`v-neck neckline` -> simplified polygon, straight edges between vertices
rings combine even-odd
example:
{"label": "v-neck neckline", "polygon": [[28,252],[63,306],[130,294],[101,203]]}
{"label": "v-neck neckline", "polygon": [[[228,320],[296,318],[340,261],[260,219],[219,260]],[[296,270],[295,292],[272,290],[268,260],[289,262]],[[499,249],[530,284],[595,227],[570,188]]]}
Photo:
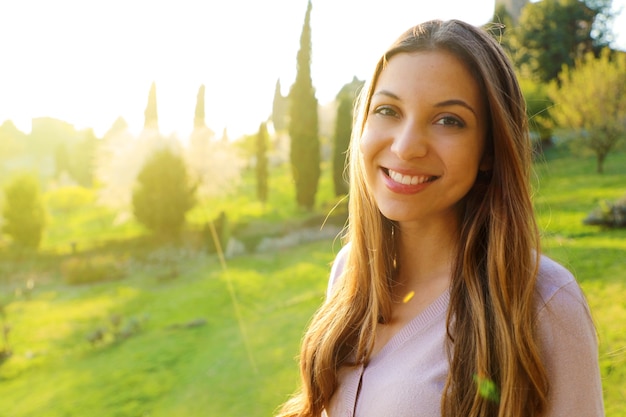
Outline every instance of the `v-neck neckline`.
{"label": "v-neck neckline", "polygon": [[371,359],[366,367],[371,367],[375,366],[385,358],[390,353],[416,333],[424,330],[429,327],[438,316],[445,313],[448,308],[450,297],[450,292],[447,288],[443,293],[438,296],[428,307],[418,314],[405,325],[395,334],[390,338],[387,342]]}

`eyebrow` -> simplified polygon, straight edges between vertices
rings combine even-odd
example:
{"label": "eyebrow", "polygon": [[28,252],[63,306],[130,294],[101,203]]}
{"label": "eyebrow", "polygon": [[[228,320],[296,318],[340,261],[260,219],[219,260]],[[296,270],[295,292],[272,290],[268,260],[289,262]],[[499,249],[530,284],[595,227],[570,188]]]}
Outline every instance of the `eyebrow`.
{"label": "eyebrow", "polygon": [[[435,104],[435,108],[436,107],[459,106],[466,108],[474,114],[474,116],[478,118],[477,112],[475,111],[473,107],[466,102],[460,99],[449,99],[451,100],[446,100]],[[387,90],[381,90],[374,93],[374,96],[383,95],[391,98],[397,100],[402,100],[399,96],[392,92]]]}
{"label": "eyebrow", "polygon": [[459,99],[450,99],[452,100],[447,100],[436,104],[435,107],[440,107],[453,106],[455,105],[463,107],[467,109],[472,112],[474,116],[478,118],[477,112],[473,109],[474,108],[464,101]]}
{"label": "eyebrow", "polygon": [[393,93],[387,90],[381,90],[374,93],[373,96],[383,95],[397,100],[401,100],[400,97]]}

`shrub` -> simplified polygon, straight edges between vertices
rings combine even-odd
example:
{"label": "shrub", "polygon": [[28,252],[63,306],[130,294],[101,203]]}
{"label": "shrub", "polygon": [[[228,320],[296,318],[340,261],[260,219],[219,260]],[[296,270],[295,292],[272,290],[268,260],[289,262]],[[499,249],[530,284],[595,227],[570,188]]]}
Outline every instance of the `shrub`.
{"label": "shrub", "polygon": [[9,335],[11,327],[7,322],[6,316],[6,312],[5,308],[7,301],[0,298],[0,329],[2,341],[2,345],[0,345],[0,366],[7,360],[11,357],[12,353],[9,343]]}
{"label": "shrub", "polygon": [[9,183],[5,189],[5,203],[3,210],[4,223],[2,227],[2,231],[11,237],[15,245],[21,248],[32,249],[37,249],[41,241],[46,221],[46,214],[40,191],[39,183],[36,177],[30,174],[22,174]]}
{"label": "shrub", "polygon": [[169,150],[165,149],[157,152],[147,161],[138,176],[132,198],[134,215],[136,219],[158,235],[166,237],[177,237],[185,221],[186,214],[195,204],[195,187],[190,185],[185,165],[183,159]]}
{"label": "shrub", "polygon": [[62,264],[61,269],[64,279],[67,284],[74,285],[101,282],[116,280],[122,279],[125,275],[125,269],[123,264],[112,255],[98,255],[100,256],[82,257],[74,257],[67,260]]}
{"label": "shrub", "polygon": [[94,204],[95,200],[95,191],[79,186],[65,186],[46,193],[46,201],[48,209],[52,212],[65,213],[71,212],[89,205]]}
{"label": "shrub", "polygon": [[626,227],[626,196],[614,203],[608,202],[602,202],[599,207],[592,211],[582,222],[587,225],[603,226],[613,228],[622,228]]}

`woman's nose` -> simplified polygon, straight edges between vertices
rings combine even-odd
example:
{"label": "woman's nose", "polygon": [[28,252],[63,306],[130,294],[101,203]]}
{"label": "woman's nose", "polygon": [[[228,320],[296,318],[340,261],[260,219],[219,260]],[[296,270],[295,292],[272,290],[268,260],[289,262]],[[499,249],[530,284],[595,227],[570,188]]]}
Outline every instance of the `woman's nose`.
{"label": "woman's nose", "polygon": [[414,123],[410,123],[406,122],[397,132],[393,139],[391,150],[399,158],[403,160],[409,160],[426,156],[428,152],[428,140],[427,133],[424,129],[420,128]]}

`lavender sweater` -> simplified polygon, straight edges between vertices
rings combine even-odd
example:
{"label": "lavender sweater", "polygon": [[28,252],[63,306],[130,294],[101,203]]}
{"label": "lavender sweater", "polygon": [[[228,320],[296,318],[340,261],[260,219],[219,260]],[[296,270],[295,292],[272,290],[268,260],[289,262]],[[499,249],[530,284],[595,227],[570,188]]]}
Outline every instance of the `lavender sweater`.
{"label": "lavender sweater", "polygon": [[[435,417],[441,415],[440,404],[442,392],[449,367],[444,345],[446,337],[446,317],[450,296],[448,290],[404,327],[373,357],[367,367],[350,368],[344,367],[339,370],[339,386],[332,399],[323,417],[416,417]],[[547,417],[604,417],[602,391],[598,361],[597,339],[589,309],[580,288],[571,273],[555,262],[544,256],[541,260],[536,293],[538,301],[537,320],[542,357],[548,374],[550,384]],[[329,288],[329,295],[344,266],[348,244],[339,253],[332,267]]]}

